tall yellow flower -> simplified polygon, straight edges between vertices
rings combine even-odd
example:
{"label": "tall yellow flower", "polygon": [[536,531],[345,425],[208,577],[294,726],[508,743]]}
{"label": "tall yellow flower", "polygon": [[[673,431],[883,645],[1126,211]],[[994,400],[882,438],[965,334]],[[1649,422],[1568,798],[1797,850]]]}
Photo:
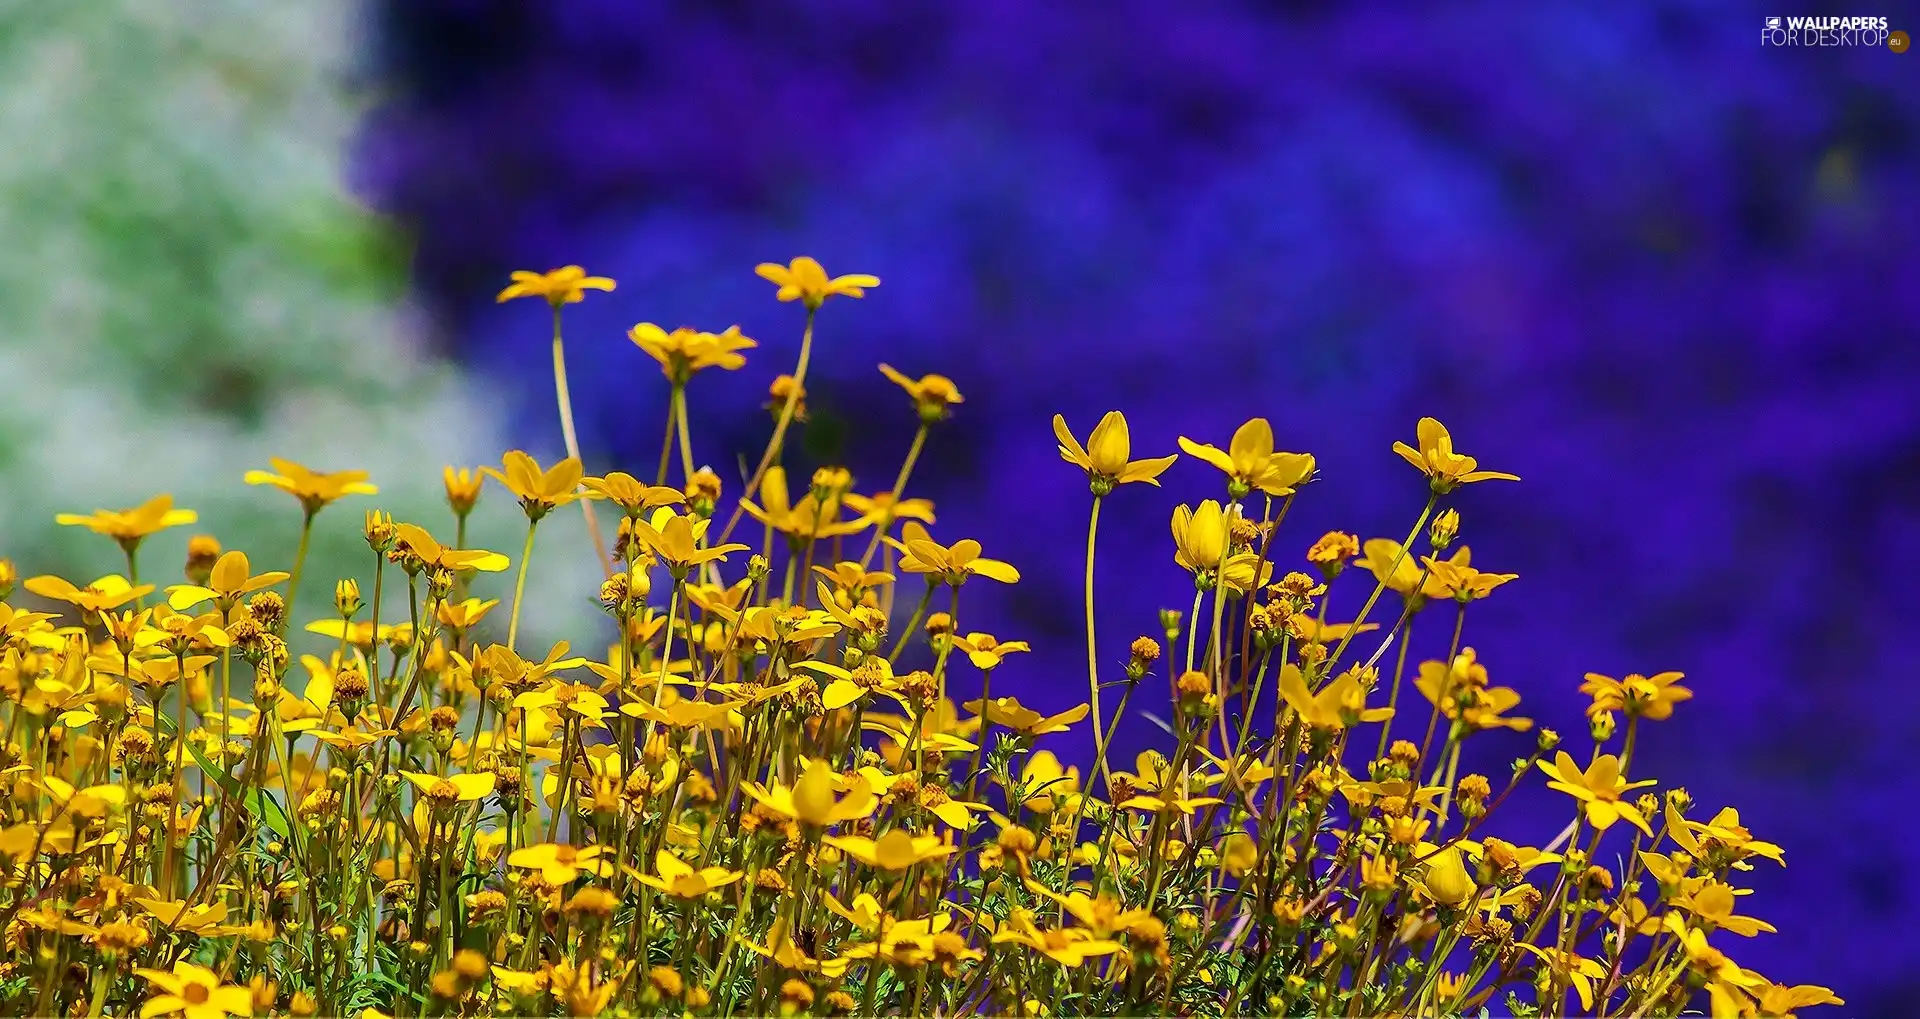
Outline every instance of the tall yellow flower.
{"label": "tall yellow flower", "polygon": [[1392,717],[1394,709],[1389,707],[1370,709],[1365,707],[1366,692],[1354,670],[1346,670],[1316,693],[1308,689],[1304,676],[1296,665],[1289,663],[1282,667],[1279,682],[1279,690],[1286,703],[1294,709],[1305,724],[1322,729],[1342,729],[1353,723],[1381,721]]}
{"label": "tall yellow flower", "polygon": [[510,565],[507,556],[482,549],[453,549],[442,546],[424,529],[412,524],[402,523],[395,526],[396,548],[403,547],[430,568],[439,567],[454,571],[470,569],[488,572],[502,572]]}
{"label": "tall yellow flower", "polygon": [[786,536],[790,541],[804,543],[815,539],[847,535],[863,530],[867,523],[860,519],[845,521],[839,520],[840,501],[836,496],[823,500],[810,493],[795,502],[790,500],[784,468],[776,467],[769,468],[759,488],[760,504],[743,498],[740,505],[750,516]]}
{"label": "tall yellow flower", "polygon": [[1177,441],[1185,452],[1214,466],[1229,475],[1229,496],[1237,501],[1256,489],[1272,496],[1290,496],[1299,485],[1310,479],[1316,466],[1313,455],[1275,451],[1273,431],[1265,418],[1254,418],[1236,429],[1227,451],[1182,437]]}
{"label": "tall yellow flower", "polygon": [[913,401],[922,423],[933,423],[945,419],[950,406],[964,402],[964,398],[950,378],[937,374],[928,374],[915,381],[883,362],[878,366],[883,375],[903,389]]}
{"label": "tall yellow flower", "polygon": [[714,561],[723,561],[730,552],[747,550],[749,546],[739,543],[728,543],[711,547],[701,547],[699,543],[704,536],[710,523],[709,519],[696,520],[676,512],[670,507],[662,507],[654,511],[650,520],[633,522],[634,532],[659,558],[676,578],[683,579],[692,568]]}
{"label": "tall yellow flower", "polygon": [[1429,477],[1432,491],[1437,495],[1444,495],[1462,484],[1488,480],[1520,480],[1516,475],[1500,472],[1478,470],[1477,459],[1455,453],[1449,431],[1438,420],[1424,416],[1417,424],[1418,450],[1403,442],[1395,442],[1393,450]]}
{"label": "tall yellow flower", "polygon": [[952,585],[959,585],[972,576],[978,575],[1003,583],[1016,583],[1021,578],[1018,569],[1002,561],[981,556],[981,544],[973,539],[963,539],[950,546],[942,546],[932,541],[927,531],[910,520],[903,529],[901,541],[886,536],[885,541],[903,554],[898,566],[902,572],[926,574]]}
{"label": "tall yellow flower", "polygon": [[226,984],[215,971],[183,960],[173,964],[172,972],[146,968],[134,969],[135,974],[145,979],[156,993],[140,1008],[140,1016],[148,1018],[182,1013],[186,1019],[224,1019],[228,1015],[251,1016],[254,1012],[252,991],[247,986]]}
{"label": "tall yellow flower", "polygon": [[1596,830],[1603,831],[1623,818],[1651,838],[1652,833],[1646,818],[1636,805],[1625,798],[1625,794],[1637,789],[1656,784],[1651,780],[1628,783],[1620,772],[1620,759],[1611,754],[1599,756],[1583,771],[1566,751],[1559,751],[1553,764],[1538,760],[1535,765],[1550,778],[1549,787],[1568,794],[1581,803],[1586,819]]}
{"label": "tall yellow flower", "polygon": [[642,883],[676,897],[691,900],[700,898],[710,891],[739,880],[744,873],[717,866],[710,866],[696,869],[666,849],[656,851],[655,874],[636,874],[636,879]]}
{"label": "tall yellow flower", "polygon": [[294,462],[277,458],[268,458],[273,471],[249,470],[243,478],[248,485],[272,485],[294,496],[309,516],[333,502],[349,494],[378,494],[378,487],[367,482],[368,472],[355,470],[319,472]]}
{"label": "tall yellow flower", "polygon": [[588,276],[583,268],[577,265],[569,265],[544,273],[521,270],[511,273],[511,283],[496,296],[499,303],[522,297],[543,297],[557,309],[563,304],[583,301],[585,290],[613,291],[616,281],[606,277]]}
{"label": "tall yellow flower", "polygon": [[864,297],[865,288],[877,287],[881,283],[877,277],[865,274],[853,274],[830,278],[817,260],[807,256],[798,256],[785,266],[774,263],[762,263],[756,267],[756,274],[773,283],[779,288],[775,297],[782,302],[801,301],[810,311],[817,310],[829,296]]}
{"label": "tall yellow flower", "polygon": [[1197,574],[1217,570],[1227,550],[1229,515],[1217,500],[1205,500],[1195,508],[1184,505],[1177,506],[1172,517],[1172,533],[1175,545],[1175,560],[1178,565]]}
{"label": "tall yellow flower", "polygon": [[504,454],[503,469],[483,466],[482,471],[501,483],[516,495],[529,518],[537,520],[555,508],[585,497],[597,497],[597,493],[580,488],[583,475],[581,463],[577,458],[568,457],[543,470],[532,456],[521,450],[514,450]]}
{"label": "tall yellow flower", "polygon": [[1158,486],[1158,477],[1177,459],[1177,455],[1134,461],[1130,460],[1130,437],[1128,424],[1123,414],[1117,410],[1108,412],[1090,434],[1086,446],[1082,447],[1070,430],[1062,414],[1053,416],[1053,427],[1062,458],[1086,471],[1094,494],[1105,495],[1117,484],[1144,482]]}
{"label": "tall yellow flower", "polygon": [[745,358],[739,351],[756,348],[757,342],[743,335],[737,324],[718,334],[682,327],[669,332],[654,323],[642,322],[628,330],[630,340],[660,364],[663,373],[673,385],[684,385],[695,372],[712,366],[728,371],[737,370],[745,364]]}
{"label": "tall yellow flower", "polygon": [[1677,684],[1685,677],[1682,672],[1670,671],[1648,676],[1633,673],[1620,680],[1596,673],[1587,673],[1579,691],[1593,698],[1587,713],[1591,716],[1606,711],[1624,710],[1630,717],[1644,717],[1655,722],[1671,718],[1675,704],[1691,699],[1693,691]]}
{"label": "tall yellow flower", "polygon": [[56,523],[67,526],[84,526],[95,532],[112,538],[125,547],[136,545],[146,537],[168,528],[194,523],[198,519],[196,511],[174,508],[171,494],[161,494],[136,507],[123,510],[97,510],[91,514],[56,514]]}
{"label": "tall yellow flower", "polygon": [[741,787],[746,794],[773,812],[815,827],[822,827],[871,815],[880,805],[864,777],[851,778],[845,796],[834,796],[834,771],[826,762],[811,758],[805,765],[799,779],[790,787],[777,785],[770,787],[754,782],[744,782]]}

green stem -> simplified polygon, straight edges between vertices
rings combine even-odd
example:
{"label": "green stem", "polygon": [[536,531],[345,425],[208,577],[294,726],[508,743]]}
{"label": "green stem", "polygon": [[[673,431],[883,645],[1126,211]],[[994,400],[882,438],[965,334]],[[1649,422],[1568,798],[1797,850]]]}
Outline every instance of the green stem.
{"label": "green stem", "polygon": [[311,529],[315,513],[311,511],[304,514],[302,528],[293,569],[289,582],[285,613],[282,623],[282,633],[291,632],[294,606],[310,544]]}
{"label": "green stem", "polygon": [[[810,307],[807,312],[801,346],[791,388],[773,433],[756,469],[743,489],[742,500],[749,500],[755,497],[759,485],[781,450],[787,430],[795,414],[803,389],[810,360],[814,329],[815,309]],[[738,502],[734,511],[715,544],[725,543],[745,510]]]}
{"label": "green stem", "polygon": [[537,519],[530,519],[515,587],[513,604],[510,616],[508,647],[510,651],[515,648],[526,579],[537,526]]}
{"label": "green stem", "polygon": [[672,393],[673,410],[677,424],[676,428],[685,480],[690,484],[696,470],[690,443],[690,432],[684,386],[675,386]]}
{"label": "green stem", "polygon": [[[552,355],[556,394],[565,445],[569,456],[576,460],[582,460],[574,423],[566,371],[561,330],[561,307],[556,304],[553,309]],[[611,565],[590,500],[581,499],[582,510],[595,551],[597,561],[607,576],[611,577]]]}
{"label": "green stem", "polygon": [[901,468],[889,492],[890,501],[883,513],[882,518],[859,562],[863,570],[867,567],[895,519],[897,508],[904,496],[904,488],[923,448],[929,427],[924,421],[917,431]]}
{"label": "green stem", "polygon": [[[1100,687],[1098,676],[1095,611],[1094,606],[1094,584],[1096,540],[1103,496],[1096,493],[1093,497],[1087,533],[1083,587],[1090,704],[1096,746],[1104,751],[1106,744],[1104,719],[1100,701]],[[1109,773],[1103,751],[1094,763],[1096,789],[1105,789]]]}

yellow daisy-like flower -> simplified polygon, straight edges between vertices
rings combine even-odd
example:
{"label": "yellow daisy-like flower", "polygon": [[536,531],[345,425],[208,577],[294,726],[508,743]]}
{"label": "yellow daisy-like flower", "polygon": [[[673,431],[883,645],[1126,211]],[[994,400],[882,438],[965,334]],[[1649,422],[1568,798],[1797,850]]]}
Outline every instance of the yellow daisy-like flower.
{"label": "yellow daisy-like flower", "polygon": [[84,612],[102,612],[114,610],[153,591],[156,587],[151,584],[133,586],[122,576],[115,574],[103,577],[84,588],[79,588],[63,578],[53,575],[43,575],[30,578],[22,584],[26,590],[42,597],[65,602]]}
{"label": "yellow daisy-like flower", "polygon": [[294,462],[277,458],[268,458],[273,471],[253,470],[246,472],[244,479],[248,485],[270,485],[281,489],[297,498],[309,517],[334,501],[351,494],[378,494],[378,487],[367,482],[368,472],[355,470],[331,472],[318,472]]}
{"label": "yellow daisy-like flower", "polygon": [[728,371],[737,370],[745,364],[745,357],[738,352],[757,347],[756,341],[743,335],[737,324],[718,334],[682,327],[669,332],[654,323],[645,322],[634,325],[628,332],[629,339],[660,364],[663,373],[673,385],[684,385],[695,372],[712,366]]}
{"label": "yellow daisy-like flower", "polygon": [[665,849],[656,851],[655,874],[638,874],[634,877],[642,883],[676,897],[684,899],[698,899],[711,890],[737,881],[743,876],[743,872],[715,866],[696,869]]}
{"label": "yellow daisy-like flower", "polygon": [[905,391],[913,401],[922,422],[929,424],[942,420],[947,416],[949,407],[964,402],[964,398],[950,378],[937,374],[928,374],[915,381],[883,362],[878,366],[882,374]]}
{"label": "yellow daisy-like flower", "polygon": [[443,468],[443,480],[447,501],[457,517],[463,518],[472,511],[481,493],[485,476],[483,472],[467,468],[456,468],[450,465]]}
{"label": "yellow daisy-like flower", "polygon": [[902,529],[902,541],[887,537],[882,539],[903,554],[898,567],[903,572],[924,574],[952,585],[961,584],[976,574],[1001,583],[1016,583],[1021,578],[1018,570],[1006,562],[981,556],[981,544],[973,539],[963,539],[950,546],[942,546],[932,541],[927,531],[916,523],[909,521]]}
{"label": "yellow daisy-like flower", "polygon": [[1623,818],[1651,838],[1652,834],[1648,821],[1636,805],[1625,798],[1625,793],[1656,784],[1651,780],[1628,783],[1621,774],[1619,758],[1611,754],[1599,756],[1584,772],[1565,750],[1558,752],[1554,762],[1536,761],[1536,766],[1550,778],[1549,787],[1567,793],[1582,804],[1586,819],[1596,830],[1603,831]]}
{"label": "yellow daisy-like flower", "polygon": [[1158,486],[1158,477],[1177,459],[1177,455],[1134,461],[1130,459],[1130,436],[1127,422],[1123,414],[1117,410],[1108,412],[1090,434],[1086,446],[1082,447],[1070,430],[1062,414],[1053,416],[1053,427],[1062,458],[1087,472],[1091,489],[1095,495],[1106,495],[1117,484],[1144,482]]}
{"label": "yellow daisy-like flower", "polygon": [[1629,716],[1658,721],[1670,719],[1675,704],[1691,699],[1693,691],[1677,684],[1685,677],[1682,672],[1672,671],[1648,676],[1630,674],[1619,680],[1596,673],[1587,673],[1579,691],[1593,698],[1588,711],[1589,717],[1605,711],[1624,710]]}
{"label": "yellow daisy-like flower", "polygon": [[562,304],[582,302],[585,290],[613,291],[616,281],[606,277],[588,276],[583,268],[577,265],[569,265],[544,273],[522,270],[511,273],[511,283],[496,296],[497,303],[523,297],[543,297],[557,310]]}
{"label": "yellow daisy-like flower", "polygon": [[681,490],[668,486],[654,486],[643,483],[629,474],[615,471],[601,477],[585,477],[581,483],[592,492],[618,506],[631,518],[639,519],[653,509],[686,502],[685,495]]}
{"label": "yellow daisy-like flower", "polygon": [[1178,441],[1183,451],[1216,467],[1229,475],[1229,496],[1237,501],[1256,489],[1272,496],[1292,495],[1297,487],[1311,478],[1315,467],[1313,455],[1275,451],[1273,431],[1265,418],[1254,418],[1236,429],[1227,451],[1182,437]]}
{"label": "yellow daisy-like flower", "polygon": [[1090,704],[1084,703],[1055,715],[1045,716],[1025,706],[1015,697],[1008,696],[984,700],[972,700],[961,705],[964,709],[981,716],[988,721],[1025,735],[1034,736],[1066,731],[1073,724],[1086,717],[1090,711]]}
{"label": "yellow daisy-like flower", "polygon": [[429,773],[402,771],[401,775],[418,788],[428,801],[436,804],[477,801],[493,793],[496,783],[496,775],[491,772],[442,776]]}
{"label": "yellow daisy-like flower", "polygon": [[155,992],[140,1008],[142,1019],[181,1013],[188,1019],[224,1019],[228,1015],[251,1016],[254,1012],[252,991],[247,986],[227,984],[212,970],[183,960],[175,963],[171,972],[146,968],[134,969],[135,974],[147,980]]}
{"label": "yellow daisy-like flower", "polygon": [[175,610],[183,610],[204,601],[213,601],[224,610],[229,609],[243,596],[287,580],[290,574],[280,571],[270,571],[256,576],[251,574],[249,558],[240,550],[229,550],[214,563],[206,585],[176,585],[168,588],[168,602]]}
{"label": "yellow daisy-like flower", "polygon": [[954,853],[957,849],[937,835],[911,835],[903,829],[896,828],[889,831],[876,840],[862,837],[825,837],[824,843],[838,849],[868,866],[887,871],[905,870],[919,863],[941,859]]}
{"label": "yellow daisy-like flower", "polygon": [[1078,968],[1090,959],[1113,954],[1121,949],[1120,943],[1095,936],[1093,931],[1083,928],[1041,929],[1034,925],[1028,913],[1018,911],[1011,919],[1009,926],[993,935],[994,944],[1013,943],[1028,947],[1066,968]]}
{"label": "yellow daisy-like flower", "polygon": [[1355,723],[1381,721],[1392,717],[1394,708],[1367,709],[1365,705],[1366,691],[1360,684],[1357,674],[1352,669],[1342,673],[1316,693],[1309,691],[1304,676],[1296,665],[1288,663],[1282,667],[1279,682],[1279,690],[1286,703],[1296,711],[1304,724],[1323,729],[1339,730]]}
{"label": "yellow daisy-like flower", "polygon": [[402,546],[425,563],[428,568],[439,567],[454,571],[470,569],[488,572],[502,572],[509,566],[509,560],[505,555],[482,549],[453,549],[442,546],[424,529],[412,524],[402,523],[395,526],[396,547]]}
{"label": "yellow daisy-like flower", "polygon": [[1227,550],[1230,514],[1215,500],[1204,500],[1196,509],[1183,504],[1176,507],[1172,517],[1171,528],[1175,546],[1175,562],[1182,567],[1197,574],[1218,570]]}
{"label": "yellow daisy-like flower", "polygon": [[502,484],[517,496],[529,519],[537,520],[558,506],[569,504],[577,499],[598,497],[591,489],[582,492],[581,485],[583,474],[581,462],[576,458],[568,457],[543,470],[532,456],[521,450],[514,450],[504,454],[502,469],[483,467],[482,471]]}
{"label": "yellow daisy-like flower", "polygon": [[840,501],[835,496],[822,500],[809,493],[796,501],[791,501],[784,468],[775,466],[767,471],[759,488],[760,504],[745,498],[740,499],[740,506],[756,520],[785,535],[792,542],[805,543],[818,539],[853,534],[865,528],[865,521],[858,519],[847,521],[838,520]]}
{"label": "yellow daisy-like flower", "polygon": [[748,550],[749,546],[739,543],[728,543],[711,547],[700,547],[699,542],[707,530],[710,519],[695,520],[668,507],[660,507],[648,521],[634,520],[634,532],[659,558],[676,578],[684,578],[691,569],[711,561],[722,561],[732,552]]}
{"label": "yellow daisy-like flower", "polygon": [[584,873],[600,877],[610,876],[613,872],[613,863],[601,857],[609,854],[610,847],[597,844],[581,847],[564,844],[543,843],[516,850],[508,858],[508,865],[521,868],[541,871],[546,882],[555,887],[565,886]]}
{"label": "yellow daisy-like flower", "polygon": [[196,511],[174,508],[171,494],[161,494],[136,507],[122,510],[97,510],[91,514],[56,514],[56,523],[66,526],[84,526],[95,532],[112,538],[127,548],[138,543],[144,538],[165,529],[193,523],[198,519]]}
{"label": "yellow daisy-like flower", "polygon": [[819,262],[809,256],[798,256],[785,266],[774,263],[762,263],[756,267],[755,273],[779,287],[775,297],[782,302],[800,301],[811,311],[817,310],[829,296],[863,297],[866,288],[879,286],[878,277],[866,274],[853,274],[830,278]]}
{"label": "yellow daisy-like flower", "polygon": [[746,794],[773,812],[815,827],[824,827],[843,821],[867,817],[880,805],[865,777],[852,778],[844,796],[836,797],[833,789],[835,773],[824,761],[812,759],[807,762],[799,779],[790,787],[777,785],[769,787],[753,782],[744,782],[741,787]]}
{"label": "yellow daisy-like flower", "polygon": [[1437,419],[1423,416],[1417,424],[1418,449],[1403,442],[1395,442],[1393,450],[1429,477],[1432,490],[1436,495],[1444,495],[1462,484],[1488,480],[1521,480],[1514,474],[1479,470],[1476,458],[1455,453],[1449,431]]}

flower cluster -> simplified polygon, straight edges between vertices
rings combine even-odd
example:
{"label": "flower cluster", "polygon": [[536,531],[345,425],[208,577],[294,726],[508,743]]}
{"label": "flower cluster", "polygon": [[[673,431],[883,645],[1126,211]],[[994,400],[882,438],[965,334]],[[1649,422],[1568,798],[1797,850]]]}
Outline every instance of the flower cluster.
{"label": "flower cluster", "polygon": [[[1515,477],[1481,469],[1431,417],[1394,450],[1424,476],[1425,503],[1404,539],[1283,538],[1286,512],[1315,479],[1312,455],[1278,451],[1268,422],[1249,420],[1223,448],[1180,438],[1225,494],[1173,509],[1171,557],[1192,577],[1192,606],[1167,610],[1112,664],[1096,638],[1093,559],[1103,506],[1167,479],[1178,455],[1135,459],[1125,416],[1110,412],[1083,441],[1056,417],[1060,455],[1087,476],[1086,702],[1046,715],[994,686],[1029,644],[961,627],[962,609],[1022,579],[975,538],[935,538],[933,506],[906,495],[922,447],[962,397],[951,378],[880,369],[905,394],[918,430],[889,489],[860,493],[846,469],[821,467],[802,485],[782,465],[822,309],[880,285],[803,259],[759,270],[807,314],[798,365],[776,390],[773,438],[729,507],[720,476],[694,464],[686,391],[698,371],[742,369],[751,338],[641,323],[629,336],[661,366],[671,391],[661,461],[650,480],[509,451],[498,466],[444,471],[454,538],[372,509],[364,519],[372,586],[342,578],[316,619],[296,617],[308,535],[334,502],[379,493],[363,474],[277,461],[243,480],[284,490],[300,507],[302,550],[284,573],[195,536],[179,584],[142,583],[139,553],[153,534],[198,520],[163,496],[130,510],[60,517],[114,539],[126,570],[84,584],[0,565],[0,690],[5,696],[7,798],[0,805],[0,998],[9,1014],[251,1015],[1163,1014],[1536,1015],[1672,1016],[1701,1000],[1718,1016],[1778,1016],[1838,999],[1823,986],[1779,984],[1731,960],[1728,940],[1773,930],[1742,910],[1741,874],[1783,856],[1725,808],[1711,813],[1632,771],[1639,730],[1692,696],[1677,673],[1585,677],[1592,704],[1579,754],[1528,718],[1462,635],[1469,607],[1516,578],[1475,568],[1446,497],[1461,485]],[[574,502],[614,534],[597,595],[615,635],[602,654],[520,647],[518,622],[540,523]],[[614,282],[571,268],[516,276],[500,298],[541,297],[551,305],[559,415],[571,439],[560,324],[565,307]],[[1569,799],[1565,829],[1521,845],[1483,829],[1513,788],[1540,780]],[[492,482],[519,503],[527,526],[518,559],[467,544],[464,521]],[[1503,782],[1460,771],[1464,743],[1491,729],[1537,737]],[[1168,744],[1113,769],[1108,744],[1121,717],[1161,698]],[[1442,659],[1409,664],[1409,636],[1424,611],[1451,603],[1451,647]],[[1090,762],[1064,762],[1042,743],[1087,721],[1097,749]],[[505,622],[482,575],[513,572]],[[1336,587],[1361,603],[1355,619],[1329,621]]]}

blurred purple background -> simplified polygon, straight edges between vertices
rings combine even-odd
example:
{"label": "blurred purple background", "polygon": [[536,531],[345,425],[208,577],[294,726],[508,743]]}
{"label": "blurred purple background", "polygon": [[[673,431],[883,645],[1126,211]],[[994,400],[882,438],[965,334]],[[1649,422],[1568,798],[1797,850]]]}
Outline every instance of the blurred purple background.
{"label": "blurred purple background", "polygon": [[[380,39],[390,98],[372,114],[358,159],[364,190],[417,233],[417,287],[458,357],[515,385],[529,448],[557,452],[541,312],[491,301],[509,270],[577,262],[620,281],[617,293],[568,310],[571,356],[589,466],[653,470],[665,395],[657,369],[621,335],[635,321],[743,328],[762,343],[745,370],[692,385],[697,454],[727,475],[765,442],[764,386],[792,363],[801,319],[750,268],[801,253],[885,280],[864,302],[835,300],[822,312],[802,467],[843,459],[865,492],[888,485],[911,435],[912,411],[873,365],[952,375],[968,401],[934,436],[913,493],[936,499],[945,537],[973,536],[1028,575],[1014,590],[967,590],[962,625],[1037,644],[995,678],[1044,708],[1085,699],[1077,581],[1087,499],[1083,478],[1055,455],[1047,419],[1060,410],[1082,435],[1110,407],[1129,413],[1138,456],[1172,452],[1179,433],[1221,445],[1245,417],[1269,416],[1284,448],[1316,453],[1322,467],[1275,546],[1284,569],[1327,527],[1399,538],[1422,501],[1421,479],[1387,450],[1425,413],[1447,421],[1462,449],[1526,482],[1476,486],[1457,498],[1476,566],[1522,576],[1468,613],[1467,641],[1541,722],[1582,743],[1580,674],[1684,670],[1698,698],[1642,737],[1641,771],[1690,788],[1706,812],[1732,802],[1758,836],[1784,845],[1790,868],[1757,867],[1748,908],[1783,931],[1723,949],[1779,981],[1831,983],[1856,1015],[1903,1016],[1920,994],[1907,864],[1920,693],[1895,637],[1920,559],[1920,353],[1911,304],[1920,280],[1913,193],[1920,176],[1920,57],[1877,49],[1762,49],[1761,15],[1835,13],[1712,3],[1477,3],[1411,13],[1322,3],[822,4],[388,1]],[[1102,656],[1116,663],[1159,608],[1189,602],[1166,532],[1173,503],[1220,496],[1220,475],[1188,459],[1161,490],[1121,489],[1102,523]],[[1522,802],[1507,826],[1544,842],[1565,814],[1549,794]],[[1495,776],[1531,739],[1486,737],[1479,765]],[[1445,609],[1422,617],[1417,652],[1444,651]]]}

